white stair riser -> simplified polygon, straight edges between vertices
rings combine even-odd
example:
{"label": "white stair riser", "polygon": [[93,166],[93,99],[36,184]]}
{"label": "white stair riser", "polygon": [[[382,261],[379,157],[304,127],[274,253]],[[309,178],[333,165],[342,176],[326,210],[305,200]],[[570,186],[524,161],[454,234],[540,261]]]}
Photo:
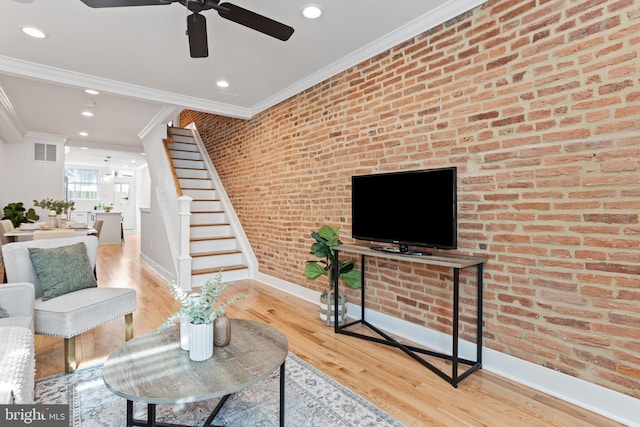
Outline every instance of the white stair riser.
{"label": "white stair riser", "polygon": [[180,150],[176,150],[170,149],[171,156],[173,160],[194,160],[198,161],[203,160],[201,154],[197,151]]}
{"label": "white stair riser", "polygon": [[217,200],[218,198],[217,193],[215,189],[183,189],[183,194],[190,197],[195,200]]}
{"label": "white stair riser", "polygon": [[202,269],[213,268],[218,268],[223,267],[229,265],[239,265],[243,263],[242,255],[239,253],[235,254],[228,254],[211,256],[193,257],[192,260],[192,270]]}
{"label": "white stair riser", "polygon": [[205,165],[203,161],[174,159],[176,160],[172,160],[174,167],[179,168],[201,169],[205,169]]}
{"label": "white stair riser", "polygon": [[210,238],[231,236],[231,230],[230,226],[201,226],[197,227],[190,227],[190,234],[191,238],[199,238],[210,237]]}
{"label": "white stair riser", "polygon": [[222,204],[218,201],[204,201],[196,200],[191,202],[191,211],[192,213],[212,211],[218,211],[222,210]]}
{"label": "white stair riser", "polygon": [[192,213],[190,219],[190,225],[215,224],[222,224],[227,223],[226,216],[224,212],[209,213]]}
{"label": "white stair riser", "polygon": [[177,168],[175,171],[178,178],[191,178],[206,179],[210,178],[207,170],[201,169],[181,169]]}
{"label": "white stair riser", "polygon": [[[182,135],[174,133],[172,133],[172,138],[174,142],[174,143],[182,145],[195,146],[196,146],[192,137],[191,134],[186,135]],[[180,144],[180,143],[184,143],[185,144]]]}
{"label": "white stair riser", "polygon": [[202,189],[213,189],[211,180],[205,179],[204,180],[200,179],[180,178],[179,183],[180,187],[184,189],[184,188],[195,189],[193,188]]}
{"label": "white stair riser", "polygon": [[190,242],[190,253],[195,254],[216,251],[233,250],[238,248],[237,242],[235,238],[226,238],[222,239],[216,239],[201,241],[196,241]]}
{"label": "white stair riser", "polygon": [[[238,270],[222,271],[222,283],[230,282],[234,282],[239,280],[248,279],[248,269],[240,269]],[[200,287],[205,284],[209,280],[214,280],[218,273],[212,273],[210,274],[194,275],[192,278],[192,287]]]}

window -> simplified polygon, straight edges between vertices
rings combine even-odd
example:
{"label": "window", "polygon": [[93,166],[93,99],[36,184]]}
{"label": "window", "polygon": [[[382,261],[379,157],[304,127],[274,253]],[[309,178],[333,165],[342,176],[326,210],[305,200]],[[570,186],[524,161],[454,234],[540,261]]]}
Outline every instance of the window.
{"label": "window", "polygon": [[65,169],[65,176],[67,180],[67,200],[87,199],[98,200],[98,193],[100,176],[98,170],[76,169]]}

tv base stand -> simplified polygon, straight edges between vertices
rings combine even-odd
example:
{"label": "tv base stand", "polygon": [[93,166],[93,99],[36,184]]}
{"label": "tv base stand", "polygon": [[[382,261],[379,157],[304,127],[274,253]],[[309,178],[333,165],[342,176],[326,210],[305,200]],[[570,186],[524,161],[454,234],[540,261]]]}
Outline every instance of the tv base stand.
{"label": "tv base stand", "polygon": [[[361,297],[361,319],[340,325],[336,321],[334,327],[335,333],[343,334],[394,347],[399,349],[455,387],[463,380],[471,374],[482,367],[482,292],[483,264],[487,262],[485,258],[442,254],[430,254],[430,256],[414,255],[407,253],[391,252],[362,245],[341,245],[334,248],[334,257],[332,277],[338,278],[338,260],[340,252],[344,253],[360,255],[362,268]],[[452,349],[450,354],[430,350],[402,343],[392,337],[366,320],[365,315],[365,260],[366,256],[420,263],[429,265],[451,267],[453,271]],[[459,280],[460,270],[475,266],[477,271],[477,314],[476,337],[476,360],[468,360],[459,356]],[[426,355],[445,360],[451,362],[451,376],[425,359],[422,355]],[[367,335],[349,330],[350,326],[361,324],[377,334],[378,336]],[[337,313],[338,305],[339,281],[334,278],[335,300],[335,308]],[[469,368],[460,374],[460,365],[465,365]]]}

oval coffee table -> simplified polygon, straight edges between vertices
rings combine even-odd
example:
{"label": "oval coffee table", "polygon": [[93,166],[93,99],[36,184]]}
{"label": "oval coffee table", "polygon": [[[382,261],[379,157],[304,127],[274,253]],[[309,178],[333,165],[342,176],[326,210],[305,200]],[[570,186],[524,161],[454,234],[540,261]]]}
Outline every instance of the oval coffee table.
{"label": "oval coffee table", "polygon": [[[284,376],[285,362],[288,352],[288,341],[282,332],[271,326],[257,321],[231,319],[232,336],[229,345],[222,347],[215,347],[213,357],[205,361],[195,362],[190,360],[188,351],[181,350],[178,325],[159,331],[155,330],[128,341],[113,352],[104,363],[103,376],[106,387],[117,395],[127,400],[127,426],[165,426],[170,424],[157,424],[155,419],[156,405],[186,403],[221,398],[204,425],[209,425],[231,394],[244,389],[265,378],[279,367],[280,393],[280,426],[284,426]],[[148,404],[147,421],[133,419],[133,401]]]}

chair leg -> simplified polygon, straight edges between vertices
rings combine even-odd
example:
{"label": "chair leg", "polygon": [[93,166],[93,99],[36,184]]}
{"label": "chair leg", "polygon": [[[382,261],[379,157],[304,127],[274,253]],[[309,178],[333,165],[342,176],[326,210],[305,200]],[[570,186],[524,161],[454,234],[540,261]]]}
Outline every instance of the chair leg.
{"label": "chair leg", "polygon": [[65,338],[64,341],[65,370],[66,373],[70,373],[76,370],[77,367],[75,353],[75,336],[70,338]]}
{"label": "chair leg", "polygon": [[133,313],[129,313],[125,315],[125,337],[126,341],[127,341],[133,338],[134,333],[133,326]]}

